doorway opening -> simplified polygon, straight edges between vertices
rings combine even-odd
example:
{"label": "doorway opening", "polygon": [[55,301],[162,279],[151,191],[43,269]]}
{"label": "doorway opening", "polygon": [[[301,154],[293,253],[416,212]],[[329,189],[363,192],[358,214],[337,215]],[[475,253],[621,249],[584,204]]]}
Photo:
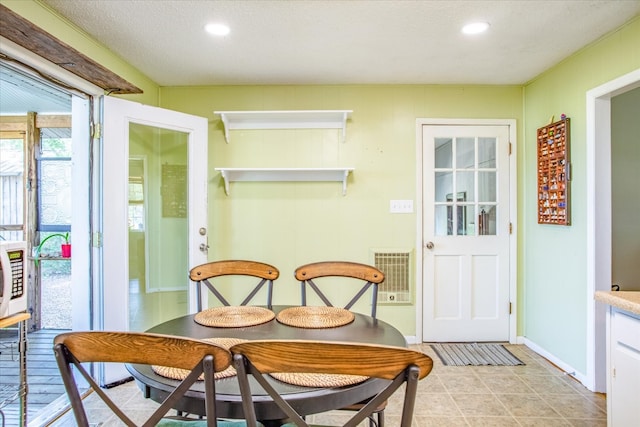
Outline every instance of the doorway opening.
{"label": "doorway opening", "polygon": [[[28,291],[30,309],[32,313],[29,330],[34,331],[44,328],[71,329],[70,312],[70,300],[58,301],[57,296],[71,295],[71,267],[70,258],[62,258],[59,239],[46,237],[71,231],[71,154],[71,95],[49,83],[35,78],[2,62],[0,66],[0,82],[3,95],[0,101],[2,164],[1,172],[3,187],[10,197],[4,197],[0,215],[0,238],[7,240],[23,240],[29,243],[30,253],[33,257],[30,264],[31,280]],[[62,322],[60,316],[69,318]]]}
{"label": "doorway opening", "polygon": [[585,385],[589,390],[601,392],[606,390],[606,325],[605,318],[606,308],[603,304],[595,303],[593,296],[595,291],[610,291],[612,283],[612,208],[611,125],[611,98],[640,87],[640,69],[606,83],[587,92],[587,267],[587,376]]}
{"label": "doorway opening", "polygon": [[[71,93],[46,80],[39,78],[18,64],[2,60],[0,64],[0,183],[3,201],[0,207],[0,239],[27,241],[29,258],[27,288],[28,308],[32,316],[28,326],[27,365],[38,362],[38,369],[29,369],[27,373],[28,395],[27,419],[31,421],[39,418],[39,414],[65,393],[49,343],[54,335],[73,328],[72,301],[72,261],[61,253],[61,238],[47,236],[64,235],[72,230],[72,139],[71,135],[73,102]],[[2,329],[0,338],[6,345],[0,355],[3,365],[3,381],[10,381],[18,372],[11,363],[17,351],[13,344],[15,331]],[[17,425],[19,400],[15,400],[6,407],[7,425]]]}

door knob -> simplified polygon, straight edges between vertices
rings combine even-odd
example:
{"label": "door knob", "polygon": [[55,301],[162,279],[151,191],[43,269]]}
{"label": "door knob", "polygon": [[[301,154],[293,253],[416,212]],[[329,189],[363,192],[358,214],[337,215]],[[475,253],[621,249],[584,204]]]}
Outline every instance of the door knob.
{"label": "door knob", "polygon": [[203,243],[201,245],[200,243],[199,249],[203,252],[207,252],[209,247],[207,244]]}
{"label": "door knob", "polygon": [[425,247],[430,250],[434,248],[434,246],[433,242],[430,241],[425,244]]}

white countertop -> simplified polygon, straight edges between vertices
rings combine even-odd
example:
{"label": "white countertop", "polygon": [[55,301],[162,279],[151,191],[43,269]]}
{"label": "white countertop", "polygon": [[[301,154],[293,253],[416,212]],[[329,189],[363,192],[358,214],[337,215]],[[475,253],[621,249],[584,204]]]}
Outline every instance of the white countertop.
{"label": "white countertop", "polygon": [[640,291],[595,291],[595,300],[608,304],[612,306],[635,314],[640,316]]}

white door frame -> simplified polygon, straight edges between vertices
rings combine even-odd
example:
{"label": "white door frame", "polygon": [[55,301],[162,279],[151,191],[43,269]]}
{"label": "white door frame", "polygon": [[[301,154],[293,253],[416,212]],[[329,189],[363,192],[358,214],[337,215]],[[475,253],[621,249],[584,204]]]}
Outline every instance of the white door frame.
{"label": "white door frame", "polygon": [[[188,135],[188,164],[190,168],[196,168],[193,173],[190,169],[188,183],[189,206],[188,223],[188,250],[189,268],[207,262],[207,253],[200,248],[207,243],[208,235],[202,235],[199,231],[203,227],[207,229],[207,209],[193,209],[194,195],[199,195],[200,204],[207,206],[207,179],[206,167],[198,169],[199,162],[206,162],[207,142],[207,123],[206,118],[117,98],[104,96],[103,103],[110,111],[103,112],[103,122],[104,126],[102,138],[116,147],[109,150],[103,148],[102,157],[103,176],[101,182],[102,200],[110,203],[110,210],[117,214],[102,218],[102,233],[110,239],[103,239],[103,310],[110,306],[108,316],[103,312],[101,318],[101,329],[112,330],[129,330],[128,296],[121,293],[128,288],[129,274],[127,261],[128,249],[126,243],[123,250],[122,244],[128,242],[127,209],[127,202],[125,198],[119,199],[120,194],[126,197],[128,189],[128,161],[123,165],[123,159],[129,159],[129,124],[134,123],[181,132]],[[196,294],[189,285],[187,289],[188,299],[188,311],[193,314],[196,310]],[[193,179],[193,174],[203,174],[203,179]],[[110,130],[114,134],[107,134]]]}
{"label": "white door frame", "polygon": [[[130,124],[138,124],[180,132],[187,135],[188,159],[188,215],[188,268],[207,262],[207,253],[200,248],[206,247],[208,236],[198,231],[207,229],[207,155],[208,127],[206,118],[104,95],[101,102],[103,117],[101,164],[102,174],[100,181],[101,222],[102,244],[102,279],[99,283],[101,305],[97,313],[99,325],[98,330],[130,331],[129,315],[128,216],[128,194]],[[111,384],[129,376],[124,367],[111,364],[102,364],[98,376],[100,385]],[[187,306],[189,314],[196,311],[196,295],[185,272],[184,281],[188,297]],[[108,203],[108,211],[103,207]]]}
{"label": "white door frame", "polygon": [[588,91],[586,95],[587,155],[586,169],[587,173],[587,306],[587,369],[585,386],[591,391],[606,392],[606,326],[605,321],[606,305],[594,302],[594,291],[611,291],[612,238],[611,229],[611,98],[636,88],[640,86],[640,68]]}
{"label": "white door frame", "polygon": [[515,343],[517,335],[517,251],[517,176],[516,172],[517,142],[516,119],[456,119],[420,118],[416,121],[416,219],[417,223],[416,246],[416,310],[416,342],[422,342],[423,336],[423,268],[424,251],[423,232],[423,169],[423,125],[432,125],[461,126],[465,125],[482,126],[509,126],[509,135],[511,146],[511,154],[509,160],[509,194],[510,200],[509,207],[510,211],[509,216],[513,228],[509,241],[509,291],[512,304],[512,310],[509,322],[509,343]]}

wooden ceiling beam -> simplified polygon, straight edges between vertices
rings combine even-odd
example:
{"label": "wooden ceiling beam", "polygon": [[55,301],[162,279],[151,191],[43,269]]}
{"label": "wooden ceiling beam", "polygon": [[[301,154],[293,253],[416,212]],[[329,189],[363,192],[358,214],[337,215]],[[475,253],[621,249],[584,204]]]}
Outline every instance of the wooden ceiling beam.
{"label": "wooden ceiling beam", "polygon": [[0,35],[6,38],[74,74],[92,83],[110,93],[123,94],[135,94],[144,93],[141,89],[96,62],[14,12],[0,3]]}

